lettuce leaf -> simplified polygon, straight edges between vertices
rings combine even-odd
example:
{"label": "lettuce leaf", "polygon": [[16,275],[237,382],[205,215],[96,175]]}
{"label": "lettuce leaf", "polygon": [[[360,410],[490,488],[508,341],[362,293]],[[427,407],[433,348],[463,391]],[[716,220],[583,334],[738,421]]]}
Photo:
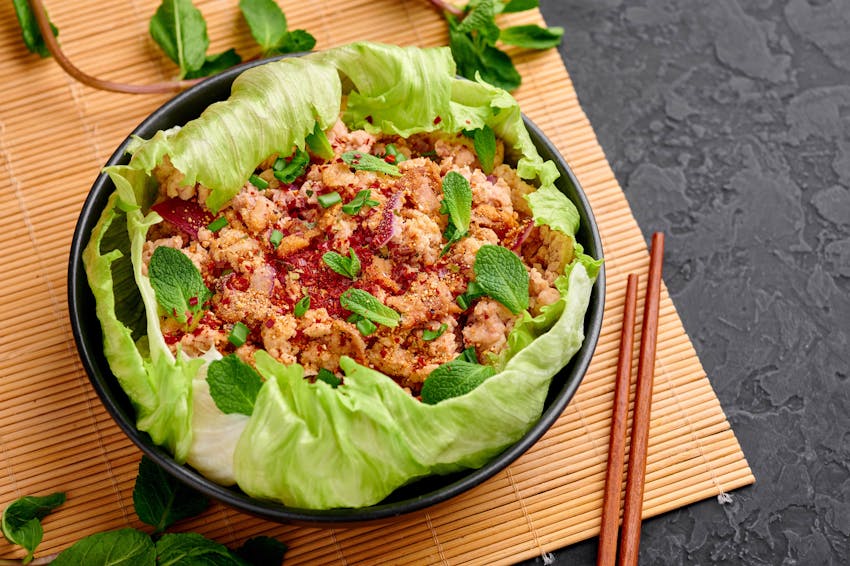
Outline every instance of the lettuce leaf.
{"label": "lettuce leaf", "polygon": [[141,270],[141,252],[148,228],[162,219],[149,209],[157,187],[150,172],[167,154],[187,184],[198,182],[212,189],[206,205],[217,212],[240,190],[258,163],[271,154],[301,148],[315,128],[328,129],[341,113],[349,127],[400,134],[490,127],[503,142],[520,175],[541,188],[528,199],[537,222],[574,236],[578,217],[574,207],[553,185],[559,174],[555,165],[541,159],[524,126],[518,104],[509,94],[482,81],[458,80],[449,50],[406,48],[370,43],[361,43],[251,68],[235,80],[230,99],[210,105],[197,120],[133,143],[131,163],[106,169],[117,187],[83,255],[104,333],[104,349],[112,369],[137,411],[137,426],[174,453],[220,483],[237,483],[247,494],[302,508],[358,507],[378,503],[397,488],[422,476],[479,467],[522,436],[540,416],[551,379],[582,345],[584,316],[599,264],[575,246],[575,259],[557,285],[563,297],[534,317],[524,314],[509,337],[509,349],[495,364],[499,372],[470,393],[432,405],[419,403],[384,374],[343,358],[344,385],[335,389],[323,382],[309,383],[299,365],[284,366],[262,350],[255,355],[257,369],[265,379],[250,417],[226,418],[215,409],[203,384],[205,365],[217,352],[197,360],[171,354],[162,336],[154,292]]}

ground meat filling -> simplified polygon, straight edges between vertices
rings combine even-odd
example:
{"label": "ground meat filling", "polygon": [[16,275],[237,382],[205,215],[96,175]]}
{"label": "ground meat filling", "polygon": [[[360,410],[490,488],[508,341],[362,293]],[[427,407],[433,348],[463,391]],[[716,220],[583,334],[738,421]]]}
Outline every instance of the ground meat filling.
{"label": "ground meat filling", "polygon": [[[218,216],[226,219],[226,226],[214,231],[206,226],[215,217],[203,206],[209,191],[200,186],[181,187],[182,176],[166,159],[154,173],[160,184],[159,202],[180,213],[151,228],[143,253],[146,265],[157,246],[179,248],[196,265],[213,295],[207,312],[190,329],[164,316],[161,330],[171,348],[196,357],[214,347],[224,354],[234,352],[249,364],[260,347],[285,364],[301,363],[310,377],[323,368],[339,374],[339,358],[344,355],[387,374],[416,395],[430,372],[472,346],[482,364],[503,350],[517,316],[491,298],[480,298],[464,311],[456,301],[472,279],[475,254],[483,244],[499,244],[518,253],[530,274],[530,308],[532,315],[560,297],[553,284],[573,255],[570,238],[544,227],[535,227],[523,195],[533,190],[503,160],[504,149],[499,141],[493,173],[483,173],[471,141],[465,135],[417,134],[406,139],[395,136],[375,136],[364,131],[350,131],[339,121],[327,134],[336,157],[327,161],[312,155],[306,170],[292,182],[278,181],[273,170],[276,154],[259,165],[254,177]],[[443,177],[452,170],[467,178],[474,195],[469,233],[443,253],[448,216],[440,213]],[[340,296],[351,287],[365,290],[402,315],[395,328],[378,324],[373,334],[363,335],[340,302]],[[346,151],[368,152],[398,166],[401,176],[353,169],[339,157]],[[355,280],[333,271],[321,258],[329,250],[347,257],[353,249],[362,265]],[[247,341],[236,349],[228,340],[229,331],[239,322],[250,329]],[[342,208],[366,188],[371,202],[352,215]],[[326,207],[320,196],[338,192],[341,201]],[[295,305],[309,295],[310,309],[298,313]],[[423,331],[432,335],[444,327],[442,335],[424,340]]]}

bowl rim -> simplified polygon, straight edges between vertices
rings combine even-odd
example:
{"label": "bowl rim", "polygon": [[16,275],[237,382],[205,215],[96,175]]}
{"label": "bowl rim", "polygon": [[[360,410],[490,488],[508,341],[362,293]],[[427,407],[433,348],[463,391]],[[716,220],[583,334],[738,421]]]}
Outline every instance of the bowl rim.
{"label": "bowl rim", "polygon": [[[448,500],[484,482],[503,470],[533,446],[556,421],[572,398],[585,375],[601,333],[605,292],[605,267],[603,263],[593,286],[584,325],[585,337],[581,346],[565,368],[559,370],[552,382],[563,372],[570,372],[561,389],[553,392],[552,384],[541,416],[520,439],[480,468],[462,471],[450,476],[429,476],[447,478],[460,477],[421,495],[360,508],[341,508],[318,510],[289,507],[277,502],[250,497],[238,488],[219,485],[188,466],[177,464],[170,453],[153,443],[148,436],[135,428],[135,415],[124,410],[128,400],[104,360],[101,326],[93,312],[82,308],[84,303],[93,301],[82,261],[82,252],[112,190],[110,178],[101,171],[90,189],[79,215],[72,238],[68,268],[68,297],[71,326],[78,353],[89,380],[112,419],[141,451],[176,479],[209,497],[236,509],[273,521],[317,527],[353,526],[399,517]],[[126,159],[125,150],[135,136],[149,137],[158,130],[174,125],[171,115],[189,106],[195,114],[221,97],[215,93],[229,95],[231,82],[244,70],[282,58],[275,57],[245,63],[201,82],[178,94],[164,103],[140,123],[114,151],[105,166],[118,164]],[[566,160],[539,127],[523,114],[525,125],[542,156],[554,162],[562,175],[557,184],[569,184],[565,192],[577,206],[581,219],[579,239],[589,254],[597,259],[602,257],[602,243],[597,224],[586,195]],[[83,329],[93,326],[95,336],[87,336]],[[203,106],[191,106],[196,101]]]}

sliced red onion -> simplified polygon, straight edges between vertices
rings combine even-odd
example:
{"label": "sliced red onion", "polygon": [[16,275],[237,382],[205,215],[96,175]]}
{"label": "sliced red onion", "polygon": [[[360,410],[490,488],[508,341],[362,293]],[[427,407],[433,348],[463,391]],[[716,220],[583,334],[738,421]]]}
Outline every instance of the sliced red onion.
{"label": "sliced red onion", "polygon": [[194,200],[184,200],[177,198],[170,198],[154,205],[151,208],[166,220],[193,237],[197,239],[199,229],[206,226],[215,219],[213,215]]}
{"label": "sliced red onion", "polygon": [[387,244],[400,230],[399,223],[396,213],[400,206],[400,193],[396,192],[388,200],[383,210],[380,221],[373,235],[372,245],[377,249]]}
{"label": "sliced red onion", "polygon": [[534,223],[527,220],[525,228],[514,243],[510,248],[510,249],[518,254],[522,245],[527,239],[530,235],[534,227]]}

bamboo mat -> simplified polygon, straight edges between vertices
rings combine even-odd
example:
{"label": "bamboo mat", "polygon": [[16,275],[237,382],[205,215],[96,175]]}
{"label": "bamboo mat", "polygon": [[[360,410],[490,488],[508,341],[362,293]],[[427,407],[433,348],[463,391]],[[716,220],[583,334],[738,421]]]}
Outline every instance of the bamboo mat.
{"label": "bamboo mat", "polygon": [[[5,79],[0,111],[0,211],[0,317],[0,506],[26,494],[67,491],[68,503],[44,521],[45,534],[39,555],[59,551],[86,534],[127,526],[143,527],[133,512],[131,493],[140,454],[105,412],[84,373],[71,336],[66,301],[67,256],[76,216],[100,167],[130,130],[168,97],[121,95],[92,90],[71,80],[52,62],[28,54],[20,41],[11,2],[0,2],[0,74]],[[311,529],[271,523],[215,504],[201,517],[179,525],[179,530],[195,530],[233,547],[258,534],[275,536],[289,545],[286,564],[496,564],[520,561],[598,534],[620,322],[627,272],[639,272],[644,284],[648,259],[645,242],[580,105],[557,50],[514,53],[525,84],[515,93],[523,109],[564,153],[589,197],[602,233],[608,276],[606,316],[595,358],[576,396],[551,430],[527,453],[505,471],[465,495],[391,523],[347,529]],[[662,300],[644,515],[651,516],[752,483],[753,477],[665,288]],[[47,0],[66,53],[83,71],[116,81],[146,83],[170,78],[176,72],[147,36],[147,21],[158,5],[157,1]],[[308,1],[280,0],[292,28],[306,28],[318,38],[317,49],[361,39],[424,46],[447,43],[445,24],[425,0],[388,0]],[[234,1],[208,0],[195,2],[207,18],[212,54],[234,46],[246,58],[257,54]],[[543,22],[537,11],[512,16],[511,23]],[[21,551],[0,539],[1,557],[21,557]]]}

